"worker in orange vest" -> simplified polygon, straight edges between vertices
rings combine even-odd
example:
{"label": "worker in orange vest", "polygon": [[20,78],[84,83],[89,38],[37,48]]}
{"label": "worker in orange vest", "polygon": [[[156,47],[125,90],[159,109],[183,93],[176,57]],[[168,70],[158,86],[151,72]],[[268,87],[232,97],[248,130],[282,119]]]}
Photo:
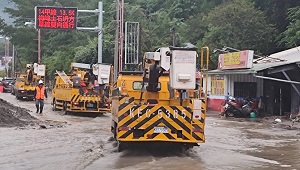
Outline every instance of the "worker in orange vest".
{"label": "worker in orange vest", "polygon": [[46,96],[47,99],[47,94],[46,90],[44,86],[44,84],[42,80],[41,81],[40,79],[39,84],[35,89],[35,93],[36,107],[37,111],[36,109],[36,113],[38,113],[42,114],[43,109],[44,105],[44,100]]}

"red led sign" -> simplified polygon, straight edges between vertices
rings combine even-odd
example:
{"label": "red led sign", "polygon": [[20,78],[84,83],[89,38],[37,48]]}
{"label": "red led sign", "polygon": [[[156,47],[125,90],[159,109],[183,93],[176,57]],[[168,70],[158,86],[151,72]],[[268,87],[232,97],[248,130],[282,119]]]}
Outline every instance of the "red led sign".
{"label": "red led sign", "polygon": [[72,29],[76,29],[77,25],[77,8],[71,7],[61,8],[63,7],[36,7],[35,10],[35,20],[36,28],[39,29],[68,29],[66,30]]}

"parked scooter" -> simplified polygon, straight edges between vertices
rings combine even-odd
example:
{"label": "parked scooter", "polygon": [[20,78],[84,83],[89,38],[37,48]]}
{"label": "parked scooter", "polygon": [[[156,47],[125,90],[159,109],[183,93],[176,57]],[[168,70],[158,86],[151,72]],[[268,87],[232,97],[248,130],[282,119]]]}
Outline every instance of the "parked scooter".
{"label": "parked scooter", "polygon": [[224,104],[223,109],[223,110],[220,115],[222,116],[229,117],[250,117],[250,114],[255,114],[256,117],[258,114],[258,110],[255,106],[255,104],[250,97],[247,97],[241,104],[237,102],[235,98],[231,96],[229,96],[229,100]]}

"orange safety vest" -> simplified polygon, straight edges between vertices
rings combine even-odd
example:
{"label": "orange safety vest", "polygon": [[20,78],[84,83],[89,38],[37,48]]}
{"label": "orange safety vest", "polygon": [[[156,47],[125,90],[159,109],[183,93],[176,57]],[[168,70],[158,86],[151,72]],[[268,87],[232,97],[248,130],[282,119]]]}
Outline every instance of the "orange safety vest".
{"label": "orange safety vest", "polygon": [[35,98],[39,100],[41,99],[44,100],[45,96],[45,92],[44,94],[45,90],[44,86],[41,88],[37,86],[36,89],[36,97]]}

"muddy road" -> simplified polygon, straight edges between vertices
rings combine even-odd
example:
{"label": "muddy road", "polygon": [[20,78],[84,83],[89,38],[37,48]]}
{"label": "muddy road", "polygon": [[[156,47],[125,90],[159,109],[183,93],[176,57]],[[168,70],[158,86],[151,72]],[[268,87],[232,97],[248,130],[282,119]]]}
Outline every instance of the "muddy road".
{"label": "muddy road", "polygon": [[73,115],[64,115],[61,113],[52,111],[49,97],[45,102],[45,110],[42,116],[35,114],[35,109],[34,102],[30,101],[17,101],[14,96],[6,93],[0,93],[1,98],[17,106],[28,109],[31,115],[42,121],[60,122],[64,123],[64,127],[44,128],[36,128],[36,126],[14,127],[0,127],[0,169],[102,169],[142,170],[151,169],[163,170],[172,169],[178,170],[185,169],[193,170],[206,169],[210,170],[223,169],[273,169],[277,169],[300,170],[300,130],[288,130],[283,128],[284,124],[274,124],[270,121],[253,120],[251,121],[239,119],[237,120],[226,120],[218,118],[215,114],[210,114],[206,121],[206,143],[187,151],[183,154],[168,148],[155,149],[141,146],[137,148],[124,151],[120,153],[116,152],[116,143],[110,140],[111,135],[110,130],[111,116],[107,115],[96,117],[85,117]]}

